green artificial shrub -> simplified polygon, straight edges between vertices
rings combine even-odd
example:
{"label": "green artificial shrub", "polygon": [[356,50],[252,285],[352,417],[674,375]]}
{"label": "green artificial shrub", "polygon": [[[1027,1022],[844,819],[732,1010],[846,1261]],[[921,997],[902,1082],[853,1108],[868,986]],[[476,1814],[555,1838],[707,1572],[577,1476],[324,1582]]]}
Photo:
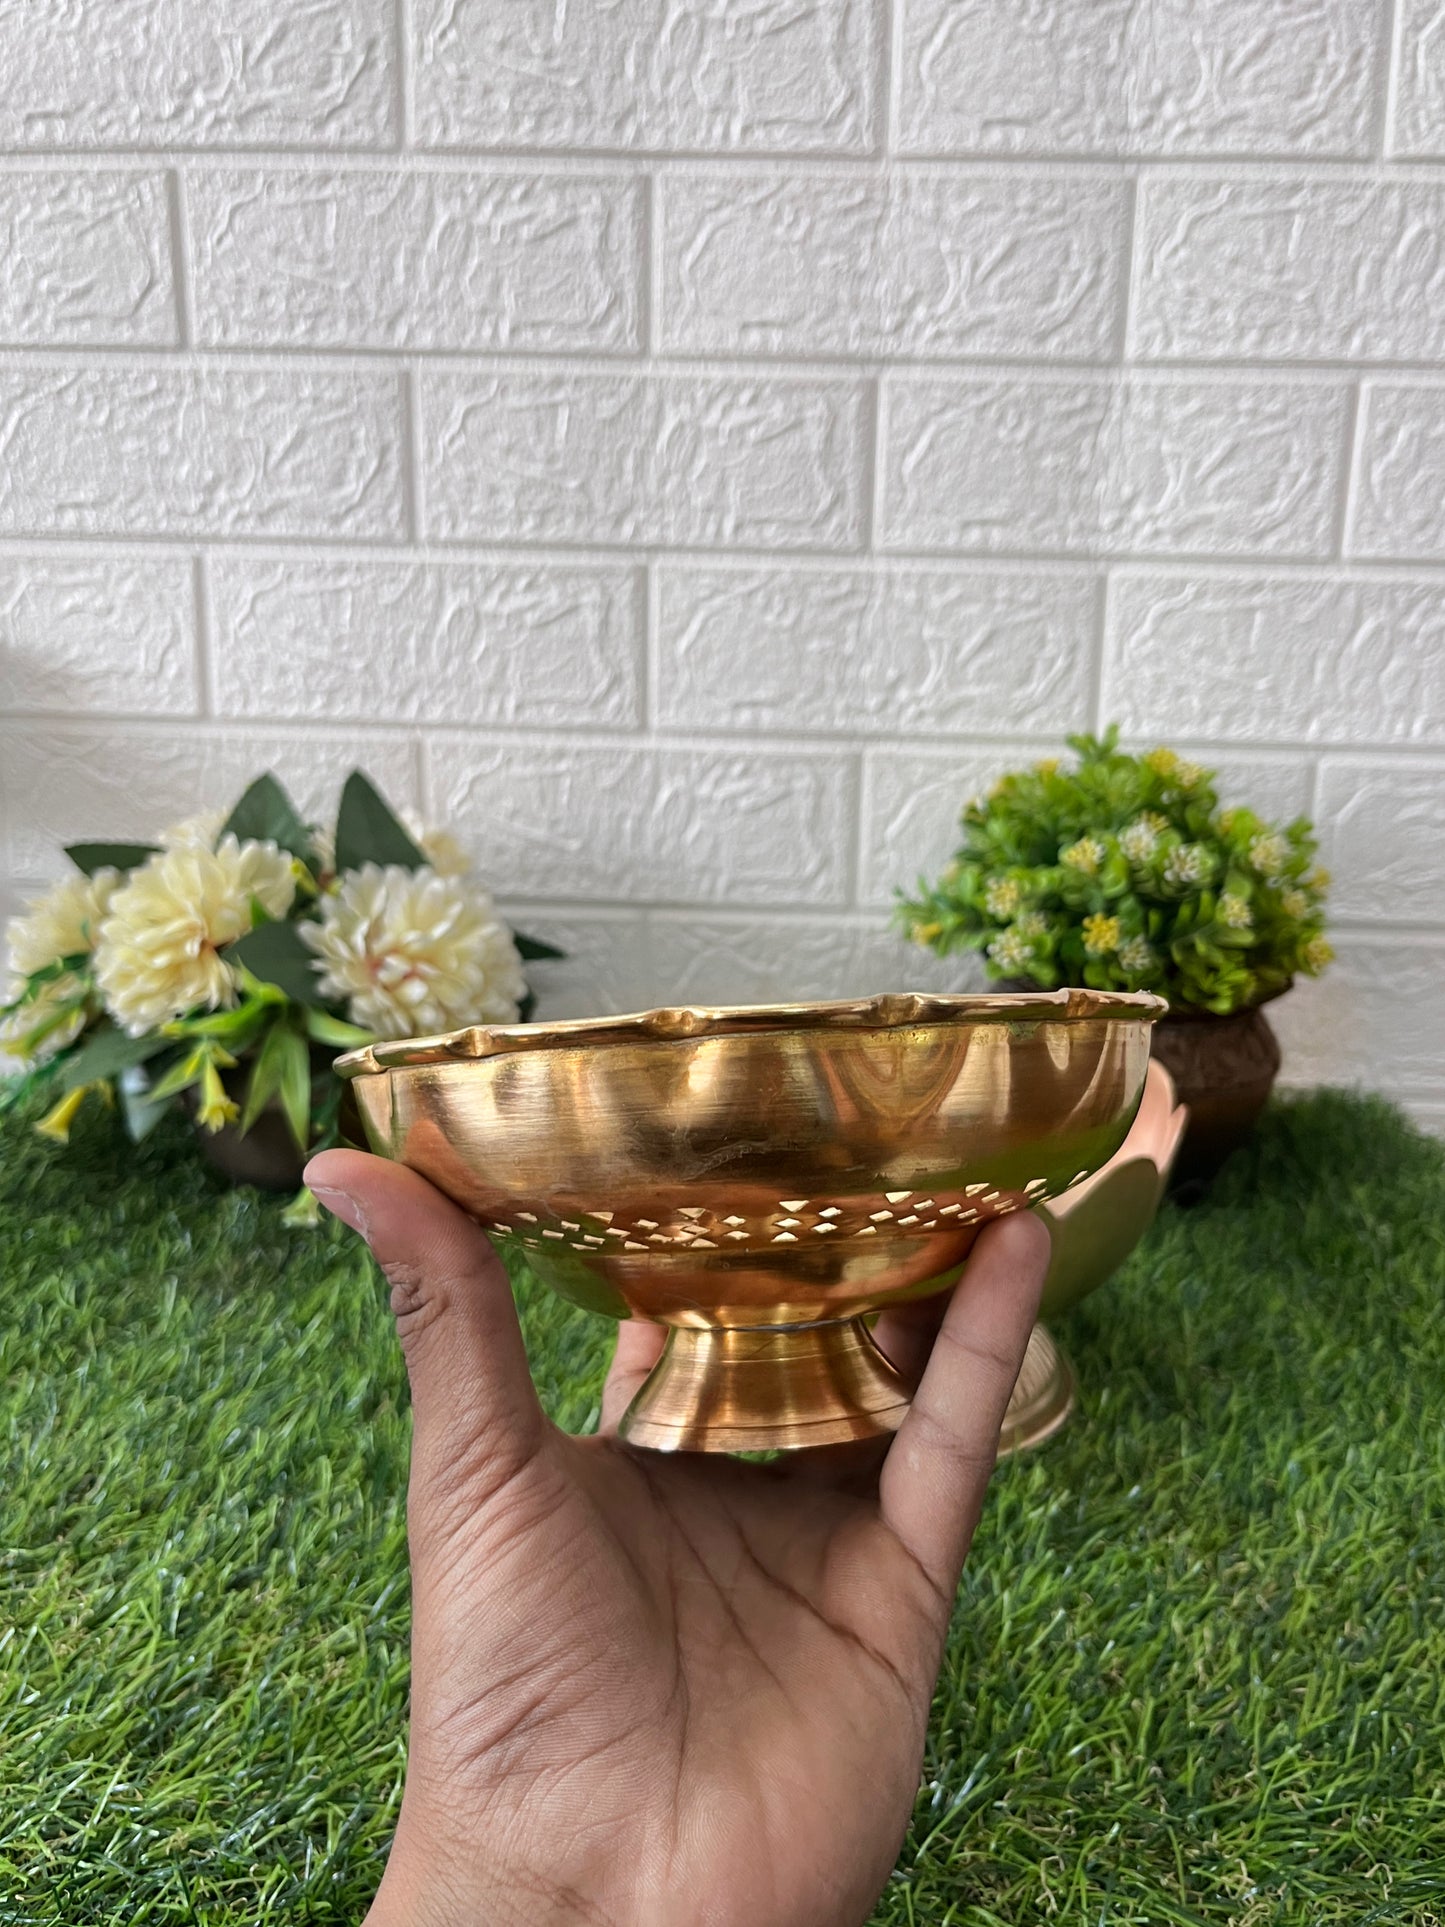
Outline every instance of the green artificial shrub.
{"label": "green artificial shrub", "polygon": [[1164,747],[1136,756],[1119,751],[1115,727],[1100,737],[1070,736],[1077,762],[1068,768],[1053,758],[1005,776],[962,813],[962,846],[934,885],[921,879],[916,897],[901,896],[898,919],[911,938],[943,955],[969,948],[982,951],[990,977],[1038,985],[1157,991],[1174,1004],[1223,1015],[1260,1003],[1286,989],[1297,974],[1316,976],[1333,956],[1323,934],[1323,903],[1329,877],[1314,864],[1316,841],[1307,818],[1277,828],[1246,807],[1219,808],[1212,772]]}

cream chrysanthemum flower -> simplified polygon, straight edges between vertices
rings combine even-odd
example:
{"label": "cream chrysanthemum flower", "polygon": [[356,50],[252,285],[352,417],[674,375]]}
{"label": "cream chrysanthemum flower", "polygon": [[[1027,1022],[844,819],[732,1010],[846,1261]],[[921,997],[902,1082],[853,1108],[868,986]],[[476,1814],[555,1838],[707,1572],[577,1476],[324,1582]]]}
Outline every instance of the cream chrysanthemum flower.
{"label": "cream chrysanthemum flower", "polygon": [[[115,869],[105,868],[90,876],[69,876],[33,902],[6,928],[12,981],[6,1002],[22,996],[26,979],[68,957],[87,955],[93,950],[106,907],[121,878]],[[0,1022],[0,1051],[40,1062],[73,1041],[88,1020],[89,981],[70,970],[42,986],[22,1007]],[[25,1043],[43,1032],[32,1046]]]}
{"label": "cream chrysanthemum flower", "polygon": [[7,926],[11,970],[16,977],[26,977],[72,955],[87,954],[95,947],[99,925],[121,877],[115,869],[99,869],[94,876],[69,876],[33,902]]}
{"label": "cream chrysanthemum flower", "polygon": [[350,1021],[385,1038],[446,1031],[470,1022],[515,1022],[526,985],[512,933],[497,917],[490,894],[472,882],[432,871],[368,864],[344,874],[335,891],[320,900],[320,921],[299,923],[302,938],[316,954],[321,986],[328,996],[346,999]]}
{"label": "cream chrysanthemum flower", "polygon": [[158,840],[165,850],[199,847],[209,850],[213,849],[226,819],[225,811],[216,809],[201,812],[184,819],[162,832]]}
{"label": "cream chrysanthemum flower", "polygon": [[427,859],[430,866],[439,876],[465,876],[471,868],[470,859],[459,841],[446,830],[425,828],[418,814],[410,810],[403,810],[403,820],[408,831]]}
{"label": "cream chrysanthemum flower", "polygon": [[213,852],[200,843],[183,844],[154,856],[115,893],[101,928],[95,963],[97,981],[112,1017],[133,1036],[140,1036],[193,1009],[228,1007],[236,1001],[235,975],[218,950],[251,929],[253,899],[273,918],[283,917],[292,905],[295,884],[290,857],[272,842],[242,842],[227,834]]}
{"label": "cream chrysanthemum flower", "polygon": [[[31,1063],[41,1063],[72,1042],[84,1028],[88,1016],[83,983],[70,972],[41,986],[22,1006],[0,1018],[0,1054],[14,1056]],[[19,982],[12,985],[10,996],[17,999],[25,987]]]}
{"label": "cream chrysanthemum flower", "polygon": [[1220,896],[1217,913],[1220,921],[1228,927],[1243,930],[1251,927],[1252,921],[1251,906],[1246,898],[1235,893],[1225,892]]}

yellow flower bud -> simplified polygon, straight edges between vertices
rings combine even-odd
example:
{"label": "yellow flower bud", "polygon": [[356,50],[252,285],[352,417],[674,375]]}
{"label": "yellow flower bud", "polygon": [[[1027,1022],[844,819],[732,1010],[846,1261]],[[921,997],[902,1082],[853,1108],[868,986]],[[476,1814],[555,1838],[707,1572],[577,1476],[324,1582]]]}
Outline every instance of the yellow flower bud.
{"label": "yellow flower bud", "polygon": [[239,1105],[228,1097],[221,1082],[216,1063],[208,1056],[202,1073],[200,1089],[200,1101],[197,1114],[199,1123],[213,1134],[239,1117]]}
{"label": "yellow flower bud", "polygon": [[88,1086],[80,1085],[68,1092],[35,1126],[38,1133],[61,1143],[67,1143],[72,1123],[85,1098]]}
{"label": "yellow flower bud", "polygon": [[1117,948],[1122,934],[1120,921],[1117,917],[1098,913],[1085,918],[1082,927],[1086,949],[1092,954],[1100,956],[1109,954]]}

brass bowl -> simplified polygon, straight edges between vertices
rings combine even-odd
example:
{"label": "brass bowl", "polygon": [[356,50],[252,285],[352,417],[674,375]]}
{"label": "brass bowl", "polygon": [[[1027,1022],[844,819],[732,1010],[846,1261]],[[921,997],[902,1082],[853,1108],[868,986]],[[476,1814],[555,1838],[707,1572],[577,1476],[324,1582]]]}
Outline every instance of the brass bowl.
{"label": "brass bowl", "polygon": [[1154,996],[1072,990],[1024,995],[894,995],[847,1003],[666,1010],[604,1020],[465,1029],[446,1036],[374,1045],[343,1057],[373,1149],[419,1170],[564,1297],[599,1313],[652,1319],[670,1328],[662,1357],[623,1418],[621,1434],[639,1446],[724,1451],[836,1443],[896,1430],[911,1390],[875,1345],[863,1320],[886,1306],[949,1288],[983,1224],[1066,1191],[1106,1161],[1124,1139],[1145,1082],[1152,1022],[1167,1006]]}
{"label": "brass bowl", "polygon": [[1172,1076],[1156,1058],[1150,1062],[1138,1110],[1118,1151],[1088,1178],[1042,1207],[1040,1213],[1050,1233],[1053,1250],[1041,1302],[1041,1316],[1048,1317],[1070,1308],[1112,1276],[1137,1245],[1154,1219],[1191,1113],[1178,1101]]}
{"label": "brass bowl", "polygon": [[[1127,1136],[1115,1154],[1088,1178],[1040,1207],[1038,1213],[1050,1232],[1052,1252],[1040,1308],[1043,1318],[1065,1311],[1108,1280],[1134,1249],[1155,1218],[1190,1113],[1178,1100],[1172,1077],[1156,1057],[1148,1066],[1142,1099]],[[1000,1454],[1030,1449],[1048,1439],[1066,1422],[1074,1407],[1077,1387],[1073,1369],[1043,1323],[1036,1325],[1001,1431]]]}

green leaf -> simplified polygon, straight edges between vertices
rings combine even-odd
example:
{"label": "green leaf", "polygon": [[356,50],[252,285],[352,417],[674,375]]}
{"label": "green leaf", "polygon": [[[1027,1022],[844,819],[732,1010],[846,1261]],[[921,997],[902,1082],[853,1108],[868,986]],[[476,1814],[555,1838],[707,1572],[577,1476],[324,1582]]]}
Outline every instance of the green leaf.
{"label": "green leaf", "polygon": [[377,1040],[375,1033],[345,1022],[322,1010],[308,1009],[305,1019],[307,1033],[311,1039],[320,1044],[344,1050],[363,1046]]}
{"label": "green leaf", "polygon": [[238,801],[223,827],[221,834],[231,833],[241,840],[271,841],[309,865],[315,859],[309,831],[286,792],[274,775],[268,772],[255,780]]}
{"label": "green leaf", "polygon": [[279,1095],[281,1106],[299,1150],[304,1154],[307,1149],[309,1138],[311,1084],[309,1052],[304,1037],[294,1030],[277,1028],[282,1039]]}
{"label": "green leaf", "polygon": [[336,830],[336,870],[350,870],[370,861],[383,866],[393,864],[413,870],[425,866],[427,858],[362,771],[354,770],[346,780],[341,797]]}
{"label": "green leaf", "polygon": [[253,1043],[260,1032],[273,1018],[284,1000],[273,997],[248,998],[232,1009],[206,1013],[192,1018],[176,1020],[164,1027],[166,1034],[178,1038],[207,1038],[220,1043],[232,1052],[243,1051]]}
{"label": "green leaf", "polygon": [[201,1080],[211,1060],[209,1051],[204,1044],[198,1044],[150,1088],[150,1097],[158,1101],[170,1098],[191,1087]]}
{"label": "green leaf", "polygon": [[247,1096],[240,1120],[240,1130],[242,1135],[250,1129],[280,1086],[288,1035],[292,1035],[285,1022],[279,1022],[268,1034],[252,1066]]}
{"label": "green leaf", "polygon": [[65,852],[82,872],[91,877],[101,869],[109,867],[126,872],[142,864],[158,851],[159,846],[133,843],[82,842],[65,846]]}
{"label": "green leaf", "polygon": [[519,956],[525,961],[545,959],[563,959],[567,953],[547,942],[514,930],[512,934]]}
{"label": "green leaf", "polygon": [[89,969],[90,963],[89,953],[82,952],[58,959],[25,977],[19,994],[10,1001],[0,1005],[0,1016],[8,1016],[39,1000],[45,988],[67,975],[79,974]]}
{"label": "green leaf", "polygon": [[208,1061],[203,1052],[197,1050],[180,1059],[150,1089],[149,1095],[155,1102],[163,1102],[198,1084],[204,1075]]}
{"label": "green leaf", "polygon": [[62,1059],[58,1057],[49,1059],[17,1076],[0,1076],[0,1117],[26,1103],[35,1094],[46,1090],[55,1082]]}
{"label": "green leaf", "polygon": [[[33,1057],[44,1043],[58,1032],[67,1028],[77,1013],[83,1013],[86,1001],[85,992],[58,1003],[47,1013],[39,1018],[29,1029],[13,1033],[8,1043],[9,1051],[23,1059]],[[10,1008],[17,1011],[23,1007],[23,1001]]]}
{"label": "green leaf", "polygon": [[75,1048],[66,1055],[59,1076],[61,1091],[68,1091],[81,1084],[117,1076],[122,1070],[147,1061],[162,1051],[173,1047],[173,1040],[154,1032],[134,1039],[111,1024],[102,1024],[87,1034]]}
{"label": "green leaf", "polygon": [[262,983],[276,985],[290,998],[300,1003],[314,1005],[324,1002],[318,977],[314,969],[312,953],[303,942],[296,923],[278,920],[259,925],[225,948],[222,953],[228,963],[241,963]]}

